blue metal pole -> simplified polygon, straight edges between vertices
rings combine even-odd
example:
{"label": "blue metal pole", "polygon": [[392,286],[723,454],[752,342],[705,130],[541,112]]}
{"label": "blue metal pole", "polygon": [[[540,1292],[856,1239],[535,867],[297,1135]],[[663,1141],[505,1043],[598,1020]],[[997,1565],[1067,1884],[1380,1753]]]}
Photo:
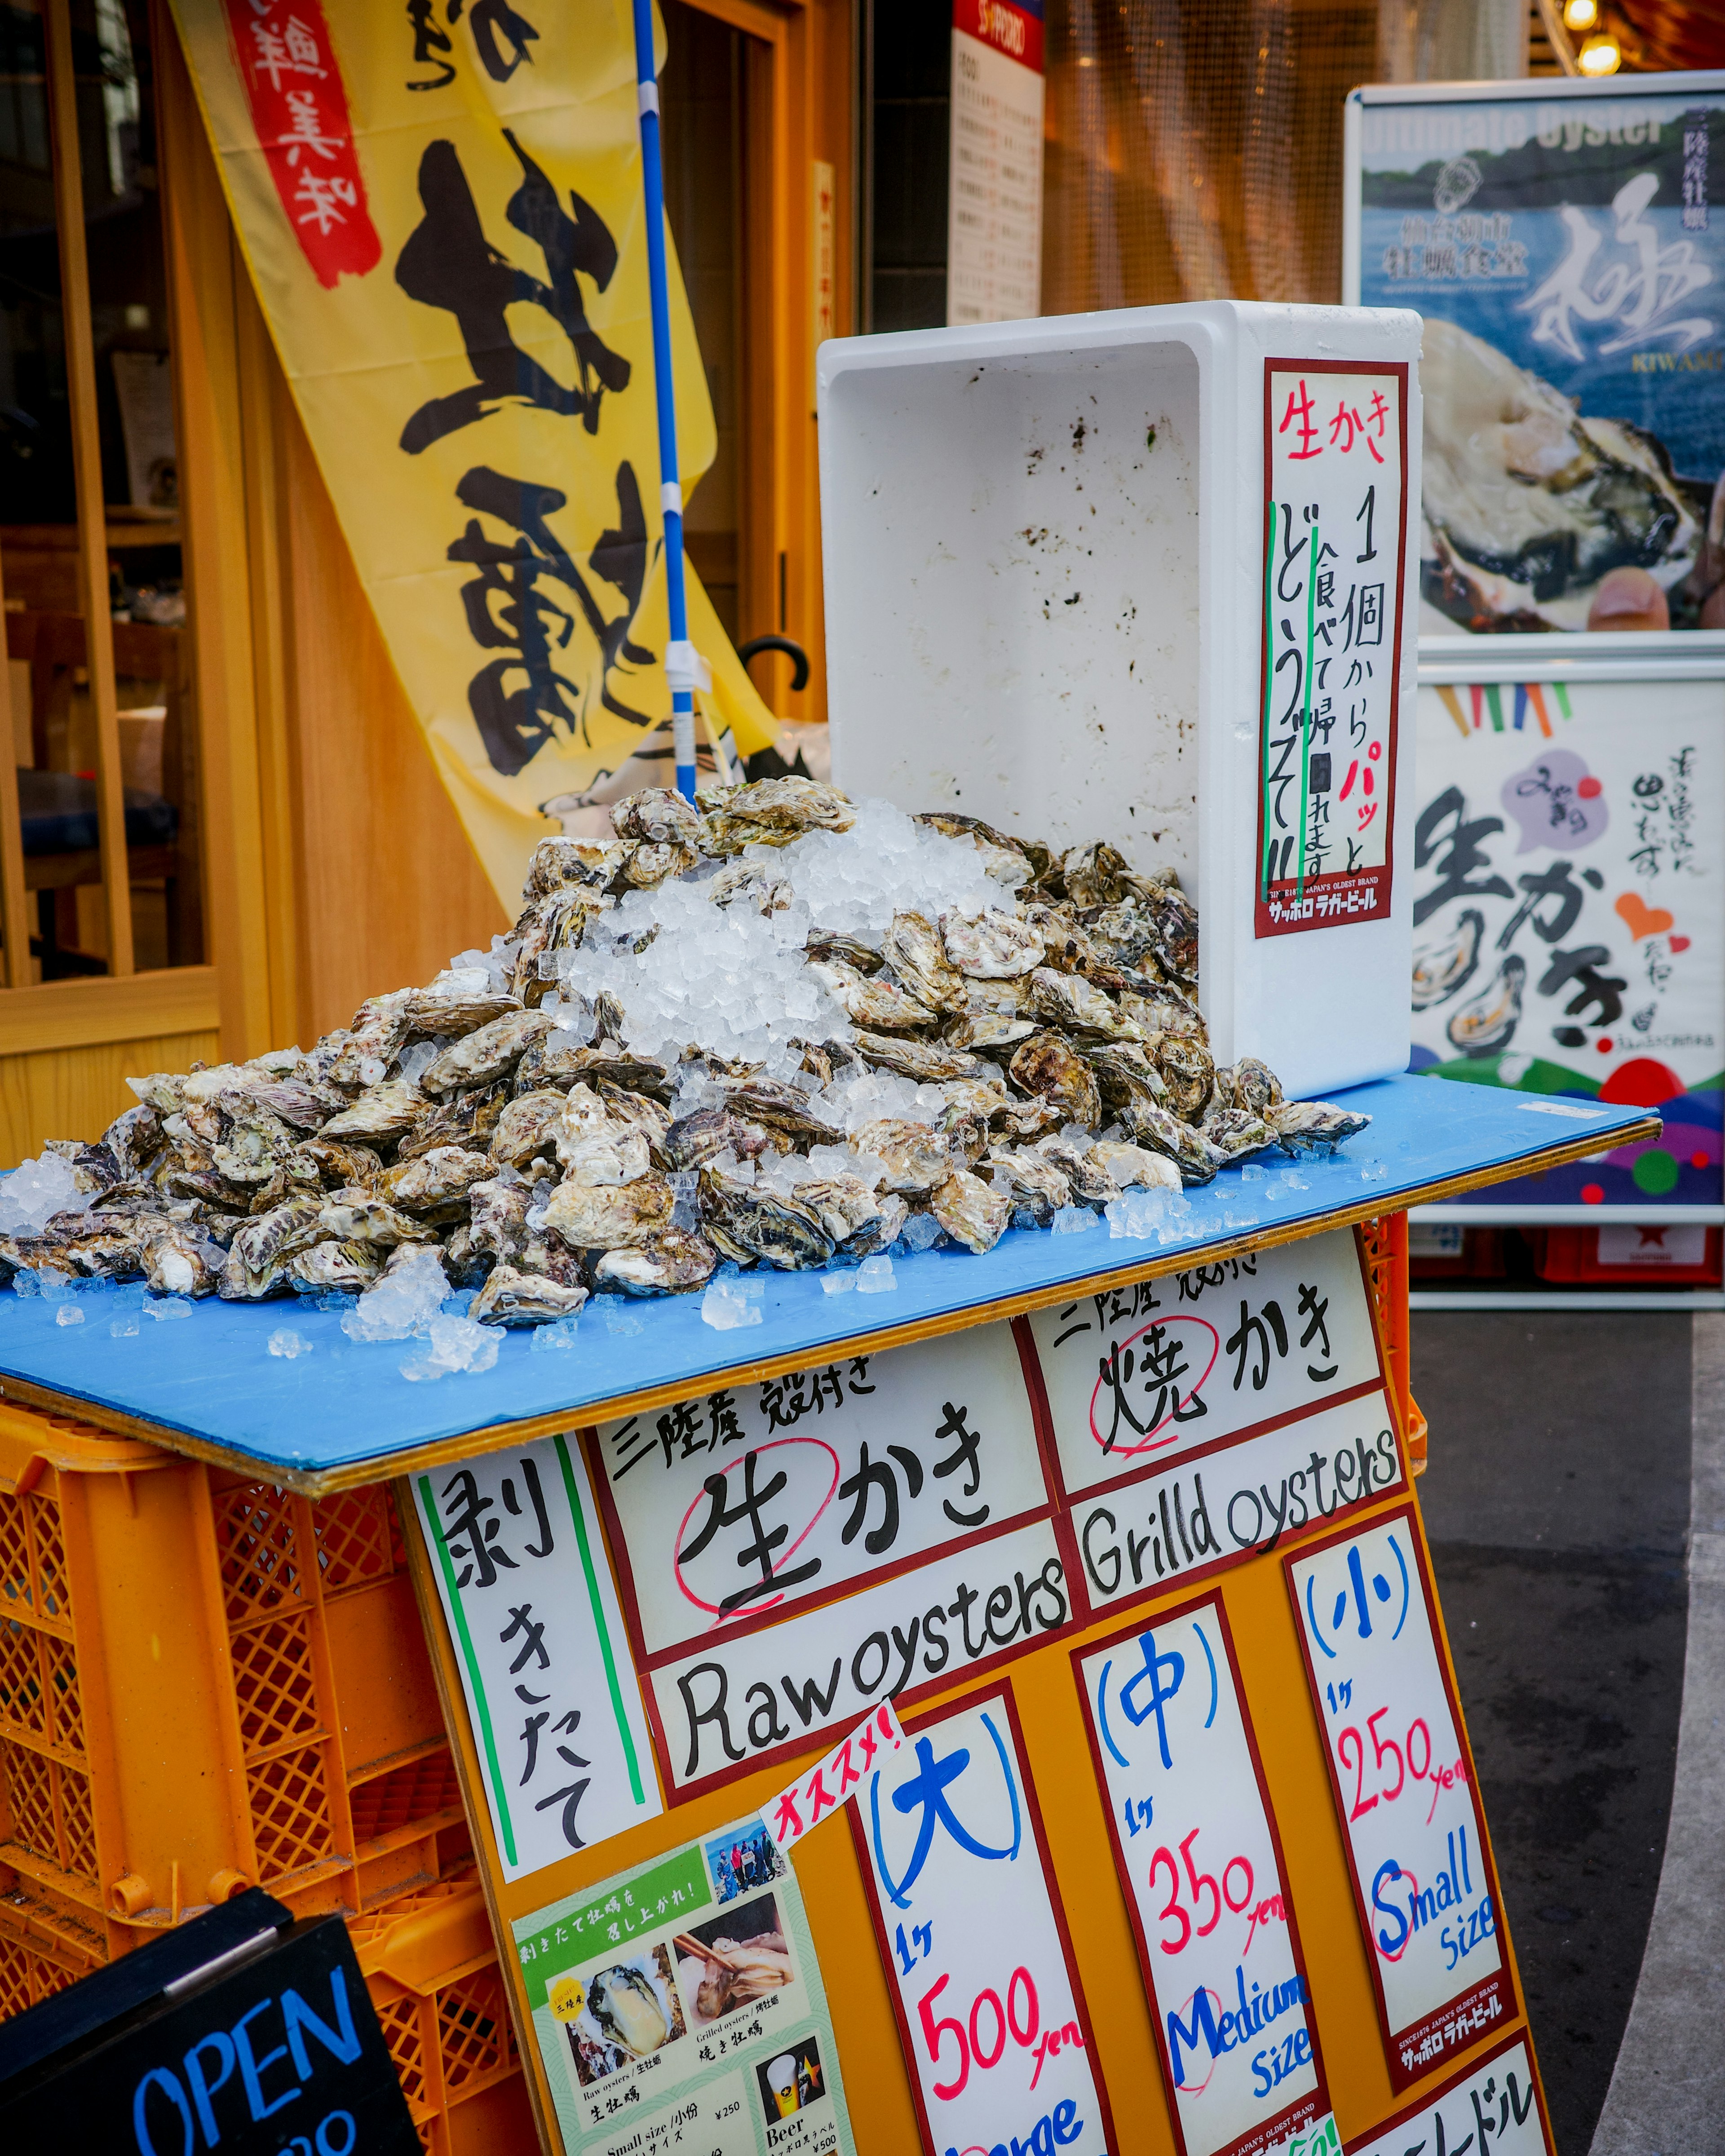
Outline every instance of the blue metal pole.
{"label": "blue metal pole", "polygon": [[639,110],[647,236],[670,640],[665,664],[671,686],[676,788],[685,798],[694,799],[696,779],[693,700],[696,660],[688,640],[682,517],[671,352],[658,92],[655,70],[652,0],[634,0]]}

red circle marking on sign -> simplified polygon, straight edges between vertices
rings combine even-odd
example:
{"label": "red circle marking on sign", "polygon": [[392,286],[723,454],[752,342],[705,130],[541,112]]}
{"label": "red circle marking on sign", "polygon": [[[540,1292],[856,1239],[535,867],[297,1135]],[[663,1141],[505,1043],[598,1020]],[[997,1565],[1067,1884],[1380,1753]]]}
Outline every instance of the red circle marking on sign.
{"label": "red circle marking on sign", "polygon": [[[674,1539],[673,1571],[679,1590],[696,1607],[723,1621],[750,1618],[781,1605],[785,1598],[781,1594],[752,1600],[729,1612],[696,1594],[684,1577],[680,1553],[686,1529],[696,1508],[709,1500],[704,1484],[701,1494],[693,1500],[680,1520]],[[815,1437],[792,1437],[769,1441],[752,1449],[758,1457],[785,1446],[809,1447],[825,1454],[831,1474],[824,1495],[803,1530],[774,1558],[775,1569],[783,1570],[806,1540],[831,1502],[839,1479],[839,1463],[835,1449]],[[732,1468],[742,1466],[747,1454],[731,1461],[721,1472],[727,1477]]]}
{"label": "red circle marking on sign", "polygon": [[[1177,1393],[1176,1404],[1134,1444],[1114,1443],[1111,1447],[1096,1424],[1096,1404],[1104,1381],[1100,1373],[1090,1403],[1090,1429],[1097,1444],[1112,1456],[1128,1457],[1160,1448],[1174,1440],[1174,1431],[1158,1440],[1157,1433],[1172,1423],[1177,1408],[1185,1408],[1199,1392],[1213,1368],[1219,1352],[1219,1334],[1215,1327],[1200,1318],[1186,1317],[1155,1320],[1118,1344],[1122,1353],[1158,1327],[1165,1334],[1178,1334],[1179,1328],[1194,1327],[1200,1335],[1209,1335],[1209,1357],[1187,1392]],[[1201,1352],[1203,1342],[1199,1338],[1192,1344]]]}
{"label": "red circle marking on sign", "polygon": [[[1204,2093],[1214,2075],[1217,2061],[1217,2055],[1213,2055],[1209,2071],[1201,2083],[1185,2082],[1176,2084],[1179,2092],[1195,2095]],[[1221,1995],[1208,1986],[1200,1987],[1214,2003],[1219,2019],[1223,2005]],[[1199,1992],[1195,1991],[1179,2010],[1183,2014],[1191,2010]]]}

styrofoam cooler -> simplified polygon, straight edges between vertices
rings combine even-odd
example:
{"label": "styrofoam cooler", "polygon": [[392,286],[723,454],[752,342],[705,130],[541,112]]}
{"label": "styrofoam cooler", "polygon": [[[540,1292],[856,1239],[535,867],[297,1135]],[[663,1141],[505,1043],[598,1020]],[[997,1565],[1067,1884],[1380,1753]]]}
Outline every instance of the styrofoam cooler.
{"label": "styrofoam cooler", "polygon": [[[1219,1061],[1260,1054],[1304,1097],[1405,1069],[1411,939],[1414,709],[1420,441],[1419,317],[1408,312],[1214,302],[828,341],[817,367],[833,777],[854,797],[883,796],[912,811],[947,808],[1060,847],[1101,837],[1140,866],[1173,865],[1200,909],[1200,995]],[[1369,670],[1353,694],[1387,706],[1320,727],[1322,701],[1359,664]],[[1287,718],[1281,693],[1298,671],[1313,702]],[[1376,729],[1348,764],[1349,731]],[[1326,596],[1307,556],[1339,580]]]}

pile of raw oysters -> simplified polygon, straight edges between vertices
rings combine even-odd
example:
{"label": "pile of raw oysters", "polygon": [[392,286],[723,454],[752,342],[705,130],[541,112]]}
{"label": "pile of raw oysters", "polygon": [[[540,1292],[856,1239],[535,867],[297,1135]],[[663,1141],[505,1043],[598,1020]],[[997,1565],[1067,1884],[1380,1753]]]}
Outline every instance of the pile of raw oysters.
{"label": "pile of raw oysters", "polygon": [[[24,1268],[146,1281],[157,1291],[241,1299],[359,1295],[430,1245],[478,1320],[527,1326],[563,1318],[594,1291],[640,1296],[700,1289],[724,1260],[792,1269],[850,1265],[897,1244],[988,1250],[1010,1224],[1045,1227],[1139,1189],[1178,1191],[1259,1150],[1330,1151],[1368,1120],[1325,1104],[1286,1102],[1274,1073],[1252,1057],[1217,1068],[1197,1004],[1198,919],[1173,875],[1137,872],[1103,843],[1056,853],[956,814],[913,818],[807,780],[783,778],[684,798],[655,789],[618,803],[610,843],[547,837],[536,850],[514,933],[455,962],[427,987],[376,996],[313,1049],[130,1081],[138,1099],[94,1145],[54,1145],[78,1199],[30,1232],[0,1237],[0,1278]],[[917,890],[968,897],[922,910]]]}

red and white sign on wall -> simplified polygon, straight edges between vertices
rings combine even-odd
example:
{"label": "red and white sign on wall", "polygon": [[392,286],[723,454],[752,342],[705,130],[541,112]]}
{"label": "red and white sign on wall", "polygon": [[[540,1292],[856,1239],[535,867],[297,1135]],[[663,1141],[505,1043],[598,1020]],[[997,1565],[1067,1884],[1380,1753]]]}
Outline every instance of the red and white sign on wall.
{"label": "red and white sign on wall", "polygon": [[1255,931],[1259,938],[1389,916],[1397,759],[1399,670],[1406,536],[1406,363],[1266,360],[1264,393],[1266,515],[1259,835]]}
{"label": "red and white sign on wall", "polygon": [[1398,2092],[1501,2030],[1517,2008],[1504,1947],[1501,1900],[1454,1687],[1439,1644],[1440,1625],[1411,1504],[1358,1531],[1344,1530],[1283,1559],[1352,1874],[1393,2086]]}
{"label": "red and white sign on wall", "polygon": [[1027,318],[1040,313],[1044,55],[1043,0],[953,0],[947,320],[949,325]]}
{"label": "red and white sign on wall", "polygon": [[352,131],[347,95],[320,0],[225,0],[229,33],[260,146],[290,226],[321,284],[332,288],[342,274],[363,275],[381,260],[382,245],[369,214],[366,189]]}
{"label": "red and white sign on wall", "polygon": [[1004,2148],[1101,2156],[1117,2146],[1009,1685],[1006,1683],[911,1722],[908,1744],[882,1756],[850,1814],[927,2153]]}

